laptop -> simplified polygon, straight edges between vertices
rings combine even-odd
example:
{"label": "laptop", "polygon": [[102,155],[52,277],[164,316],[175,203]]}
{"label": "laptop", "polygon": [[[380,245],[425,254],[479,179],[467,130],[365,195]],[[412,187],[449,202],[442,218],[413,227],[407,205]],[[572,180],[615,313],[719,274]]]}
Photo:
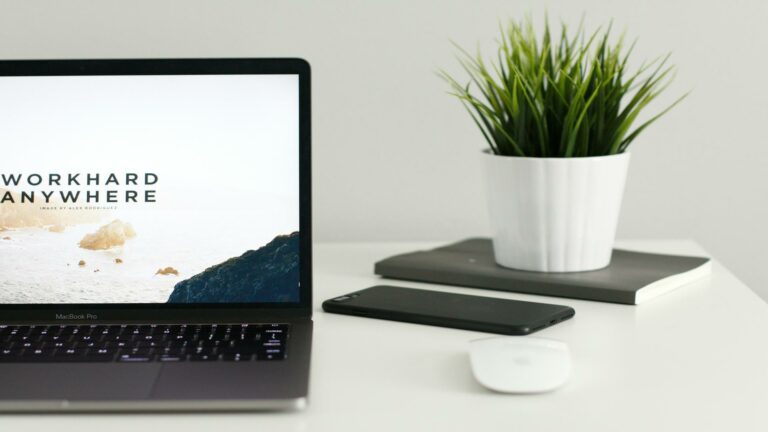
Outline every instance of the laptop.
{"label": "laptop", "polygon": [[0,392],[0,411],[286,410],[302,408],[307,402],[312,327],[311,314],[312,276],[310,170],[310,67],[301,59],[240,59],[175,59],[0,61]]}

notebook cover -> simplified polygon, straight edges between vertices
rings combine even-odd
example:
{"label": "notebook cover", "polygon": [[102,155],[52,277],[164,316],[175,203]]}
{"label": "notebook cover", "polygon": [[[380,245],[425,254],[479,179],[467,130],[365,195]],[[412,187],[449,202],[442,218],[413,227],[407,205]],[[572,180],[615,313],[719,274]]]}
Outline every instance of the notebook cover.
{"label": "notebook cover", "polygon": [[[376,263],[374,273],[389,278],[535,294],[628,304],[636,304],[638,291],[651,284],[698,269],[709,262],[710,258],[657,254],[614,249],[610,266],[592,271],[568,273],[549,273],[514,270],[499,266],[495,263],[491,240],[486,238],[472,238],[434,249],[403,254],[384,259]],[[670,279],[669,284],[683,285],[691,280]],[[668,292],[667,288],[658,292]]]}

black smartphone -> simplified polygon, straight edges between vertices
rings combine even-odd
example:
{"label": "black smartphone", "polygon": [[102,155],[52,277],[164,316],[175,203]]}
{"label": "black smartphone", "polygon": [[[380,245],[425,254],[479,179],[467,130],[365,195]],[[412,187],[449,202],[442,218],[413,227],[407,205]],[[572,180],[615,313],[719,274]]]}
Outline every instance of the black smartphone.
{"label": "black smartphone", "polygon": [[382,285],[373,287],[327,300],[322,304],[323,310],[327,312],[469,330],[510,335],[527,335],[575,316],[575,309],[566,306],[442,292]]}

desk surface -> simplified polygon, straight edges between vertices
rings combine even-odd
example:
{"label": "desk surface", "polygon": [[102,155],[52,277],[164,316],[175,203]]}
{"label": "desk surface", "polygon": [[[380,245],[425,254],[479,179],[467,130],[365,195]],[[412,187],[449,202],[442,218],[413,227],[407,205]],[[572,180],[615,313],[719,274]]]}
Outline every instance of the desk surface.
{"label": "desk surface", "polygon": [[[554,393],[530,396],[493,394],[478,385],[470,374],[466,343],[487,334],[328,314],[320,311],[321,300],[383,282],[372,274],[373,262],[388,255],[435,245],[407,243],[320,244],[316,246],[314,339],[310,407],[304,412],[287,414],[100,415],[17,415],[0,417],[0,431],[164,431],[356,431],[620,431],[679,430],[704,431],[768,431],[768,305],[717,262],[710,277],[638,306],[632,306],[403,282],[393,284],[498,297],[565,304],[576,308],[576,317],[535,335],[569,342],[575,368],[569,384]],[[705,253],[694,243],[686,241],[635,241],[619,243],[622,247],[670,253]]]}

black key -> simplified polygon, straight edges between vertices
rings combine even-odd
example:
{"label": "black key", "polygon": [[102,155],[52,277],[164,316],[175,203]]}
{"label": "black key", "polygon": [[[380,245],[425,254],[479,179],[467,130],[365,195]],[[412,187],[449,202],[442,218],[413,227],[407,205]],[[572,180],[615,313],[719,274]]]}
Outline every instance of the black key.
{"label": "black key", "polygon": [[179,331],[177,334],[180,338],[187,339],[185,338],[190,338],[194,335],[196,327],[194,326],[181,325]]}
{"label": "black key", "polygon": [[216,339],[220,339],[222,338],[231,331],[231,327],[227,325],[215,325],[214,327],[213,325],[210,334],[211,338]]}
{"label": "black key", "polygon": [[203,348],[199,347],[192,350],[190,354],[197,355],[203,355],[218,356],[219,352],[217,348]]}
{"label": "black key", "polygon": [[189,360],[192,361],[214,361],[218,360],[218,355],[208,354],[193,354],[189,355]]}
{"label": "black key", "polygon": [[69,336],[64,337],[57,334],[55,335],[49,336],[48,339],[49,342],[66,342],[69,338]]}
{"label": "black key", "polygon": [[161,341],[157,341],[157,342],[149,340],[141,340],[139,341],[135,341],[127,344],[129,347],[136,348],[143,348],[147,349],[160,347],[165,346]]}
{"label": "black key", "polygon": [[45,341],[49,341],[53,340],[53,337],[58,335],[59,331],[59,327],[57,327],[51,326],[40,332],[39,339]]}
{"label": "black key", "polygon": [[188,341],[180,340],[170,340],[165,342],[164,341],[163,346],[169,348],[180,348],[190,346]]}
{"label": "black key", "polygon": [[160,349],[157,351],[160,355],[173,356],[185,356],[187,352],[187,350],[182,348],[176,348],[167,347]]}
{"label": "black key", "polygon": [[269,329],[265,330],[263,339],[265,342],[271,340],[279,340],[284,341],[286,337],[284,331],[279,329]]}
{"label": "black key", "polygon": [[284,358],[284,354],[275,354],[259,353],[257,357],[259,361],[260,360],[265,360],[269,361],[278,360],[283,360]]}
{"label": "black key", "polygon": [[34,326],[16,326],[10,333],[18,336],[25,336],[29,334],[34,328]]}
{"label": "black key", "polygon": [[119,341],[125,342],[130,341],[132,338],[132,334],[128,333],[122,333],[124,334],[109,335],[103,340],[105,341],[121,342]]}
{"label": "black key", "polygon": [[279,340],[268,340],[261,344],[263,345],[260,346],[267,348],[280,348],[284,346],[283,342]]}
{"label": "black key", "polygon": [[17,342],[12,342],[5,342],[1,344],[0,345],[0,350],[9,350],[13,348],[17,345]]}
{"label": "black key", "polygon": [[162,362],[174,362],[185,361],[186,359],[186,355],[174,355],[162,354],[158,356],[158,360]]}
{"label": "black key", "polygon": [[108,355],[115,356],[118,352],[119,351],[115,348],[97,347],[96,348],[92,348],[87,351],[86,355]]}
{"label": "black key", "polygon": [[27,334],[28,337],[35,339],[39,338],[44,331],[47,331],[48,327],[49,326],[33,326]]}
{"label": "black key", "polygon": [[68,345],[77,349],[84,349],[96,347],[98,343],[94,341],[78,341],[80,342],[70,343]]}
{"label": "black key", "polygon": [[204,335],[206,336],[211,333],[211,332],[214,327],[211,325],[198,325],[193,327],[193,333],[200,335]]}
{"label": "black key", "polygon": [[265,349],[260,349],[259,351],[260,357],[263,353],[263,355],[278,355],[282,356],[284,352],[282,349],[278,348],[277,349],[273,348],[267,348]]}
{"label": "black key", "polygon": [[17,362],[22,361],[21,358],[24,349],[0,349],[0,362]]}
{"label": "black key", "polygon": [[232,352],[234,353],[226,353],[221,355],[221,360],[226,361],[247,361],[251,360],[254,356],[251,354],[244,354],[238,353]]}
{"label": "black key", "polygon": [[117,359],[118,362],[148,362],[153,360],[155,356],[153,355],[140,355],[124,354],[120,354]]}
{"label": "black key", "polygon": [[74,335],[79,333],[79,329],[75,326],[60,326],[60,328],[59,335],[63,337],[65,336],[69,336]]}
{"label": "black key", "polygon": [[121,355],[125,354],[142,357],[145,356],[150,356],[155,353],[153,348],[144,348],[132,347],[128,346],[130,347],[120,349],[120,353]]}
{"label": "black key", "polygon": [[21,355],[22,358],[28,359],[42,357],[50,357],[55,353],[56,349],[45,349],[40,348],[36,349],[26,349]]}
{"label": "black key", "polygon": [[240,333],[243,339],[253,339],[258,336],[259,338],[265,327],[257,325],[245,325],[241,327]]}
{"label": "black key", "polygon": [[61,348],[57,349],[56,354],[56,356],[81,356],[85,354],[86,353],[86,349],[79,348],[65,347],[66,348]]}
{"label": "black key", "polygon": [[126,326],[120,325],[111,325],[107,327],[106,332],[107,335],[117,335],[121,334],[124,330]]}
{"label": "black key", "polygon": [[211,348],[222,346],[226,344],[226,342],[219,340],[211,340],[207,339],[205,340],[201,340],[194,342],[194,347],[198,347]]}

